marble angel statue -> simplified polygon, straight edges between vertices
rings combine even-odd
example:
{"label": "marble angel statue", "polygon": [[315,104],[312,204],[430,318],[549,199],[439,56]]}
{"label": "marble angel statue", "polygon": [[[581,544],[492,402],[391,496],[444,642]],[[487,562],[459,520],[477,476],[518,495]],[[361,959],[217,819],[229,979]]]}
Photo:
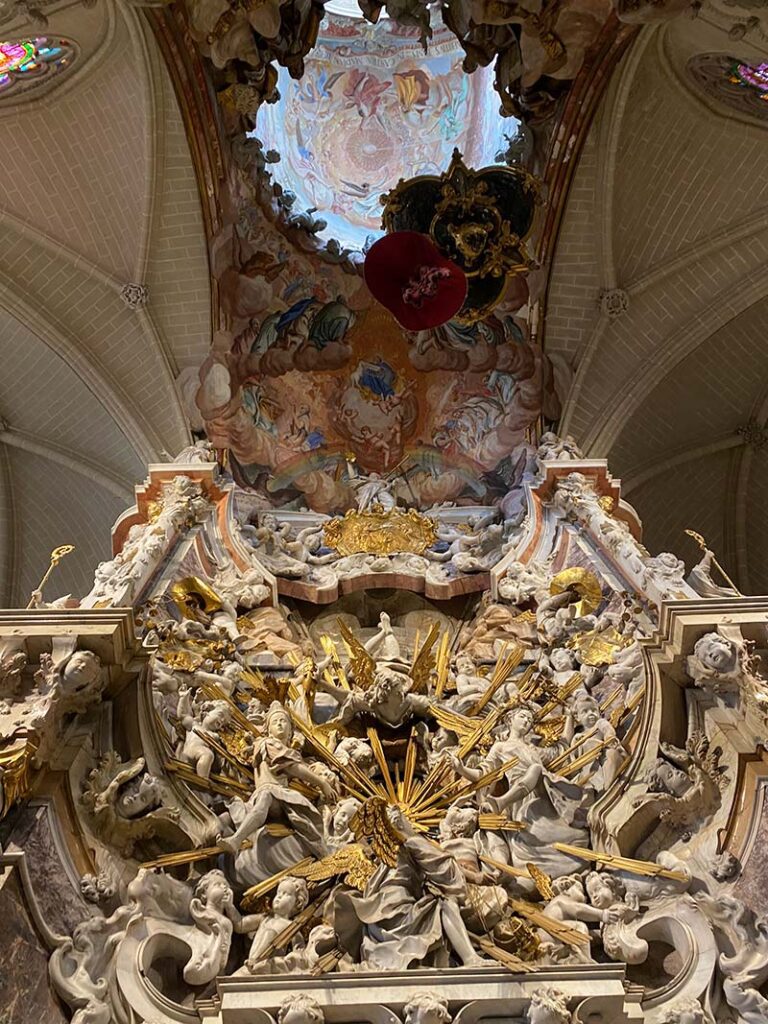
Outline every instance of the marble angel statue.
{"label": "marble angel statue", "polygon": [[388,826],[398,838],[398,848],[392,864],[382,862],[370,878],[363,894],[343,889],[335,894],[331,908],[332,921],[342,948],[369,970],[405,970],[411,965],[431,962],[439,966],[447,966],[452,953],[466,967],[484,962],[474,948],[461,913],[461,906],[466,898],[466,879],[455,858],[425,837],[417,834],[405,816],[395,805],[388,805],[385,810]]}
{"label": "marble angel statue", "polygon": [[724,767],[718,763],[722,752],[719,747],[711,747],[708,738],[701,733],[695,732],[689,737],[684,750],[666,742],[660,744],[662,755],[651,765],[646,774],[647,794],[635,797],[633,805],[651,811],[661,824],[638,849],[639,856],[647,856],[660,848],[659,844],[670,834],[686,840],[708,822],[721,804],[723,790],[728,782]]}
{"label": "marble angel statue", "polygon": [[575,960],[585,962],[592,959],[589,950],[590,924],[613,925],[632,913],[629,907],[620,902],[606,904],[601,900],[599,906],[589,901],[582,876],[578,873],[553,879],[551,883],[552,895],[543,911],[544,916],[567,926],[585,936],[585,944],[576,948],[554,941],[549,933],[543,928],[540,934],[544,949],[549,950],[549,955],[554,961]]}
{"label": "marble angel statue", "polygon": [[178,759],[193,766],[197,775],[202,779],[208,779],[213,768],[216,755],[212,745],[206,741],[206,737],[216,743],[221,741],[221,732],[231,721],[231,712],[228,704],[222,700],[206,701],[199,705],[193,705],[192,691],[189,687],[180,686],[178,692],[177,716],[184,733],[184,738],[178,745],[176,755]]}
{"label": "marble angel statue", "polygon": [[[335,791],[325,777],[311,768],[299,752],[292,746],[293,726],[289,712],[278,702],[273,702],[264,719],[264,735],[255,742],[252,755],[254,791],[247,801],[231,801],[229,814],[239,819],[233,834],[219,836],[216,841],[220,847],[236,857],[235,864],[237,871],[247,877],[249,868],[256,866],[266,878],[275,852],[268,848],[275,844],[263,828],[269,821],[281,821],[291,828],[298,845],[317,856],[324,856],[323,824],[321,812],[313,801],[288,785],[293,779],[320,791],[321,796],[330,803],[335,797]],[[253,837],[253,848],[240,852],[243,841]]]}
{"label": "marble angel statue", "polygon": [[275,941],[301,911],[308,905],[309,897],[307,884],[304,879],[290,876],[279,883],[272,899],[271,912],[267,914],[252,915],[251,922],[257,926],[251,928],[252,936],[250,949],[242,973],[260,973],[265,970],[269,956],[304,945],[300,933],[290,940],[286,947],[276,946]]}
{"label": "marble angel statue", "polygon": [[361,713],[371,714],[386,727],[397,728],[412,717],[427,714],[431,701],[422,693],[415,692],[420,682],[413,678],[411,667],[402,656],[400,645],[391,627],[389,616],[382,613],[377,631],[364,646],[345,626],[342,630],[342,636],[350,652],[350,667],[354,684],[351,690],[333,683],[326,678],[318,678],[317,687],[337,700],[338,709],[330,720],[346,726]]}
{"label": "marble angel statue", "polygon": [[351,691],[322,680],[317,686],[335,698],[339,704],[338,712],[330,720],[346,726],[362,713],[372,714],[380,723],[391,728],[397,728],[415,715],[424,715],[430,707],[429,697],[411,692],[412,683],[408,675],[391,668],[384,666],[377,669],[370,685],[365,689],[355,688]]}
{"label": "marble angel statue", "polygon": [[593,697],[585,693],[576,695],[573,705],[573,712],[577,727],[574,733],[574,745],[579,744],[574,753],[576,757],[584,756],[591,751],[598,751],[598,758],[586,766],[584,784],[588,778],[590,784],[599,791],[607,789],[616,777],[628,756],[617,736],[615,728],[601,713],[598,701]]}
{"label": "marble angel statue", "polygon": [[455,753],[447,753],[448,760],[455,772],[469,781],[479,782],[486,773],[502,769],[507,788],[501,796],[481,796],[481,800],[492,810],[526,822],[528,826],[524,831],[507,833],[505,837],[510,863],[522,867],[532,860],[553,878],[573,870],[573,860],[551,848],[551,844],[556,841],[582,846],[587,846],[586,812],[590,798],[588,791],[546,767],[562,752],[573,736],[573,724],[569,715],[565,721],[561,740],[552,745],[541,745],[533,731],[537,708],[521,703],[508,712],[503,721],[503,735],[493,743],[487,754],[476,767],[467,766]]}
{"label": "marble angel statue", "polygon": [[248,934],[259,924],[256,915],[241,915],[235,906],[233,890],[222,871],[215,869],[208,872],[199,880],[190,904],[190,914],[197,928],[186,938],[192,953],[183,970],[184,980],[193,985],[205,985],[224,972],[229,956],[233,933]]}

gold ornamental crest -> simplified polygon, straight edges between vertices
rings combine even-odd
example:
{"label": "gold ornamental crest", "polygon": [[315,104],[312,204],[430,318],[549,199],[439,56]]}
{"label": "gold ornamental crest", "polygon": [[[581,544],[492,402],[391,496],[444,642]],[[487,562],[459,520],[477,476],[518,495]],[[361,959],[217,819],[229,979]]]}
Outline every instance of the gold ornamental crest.
{"label": "gold ornamental crest", "polygon": [[406,511],[398,509],[385,510],[378,504],[364,511],[350,510],[342,517],[333,518],[324,527],[325,544],[339,552],[343,556],[359,553],[386,555],[405,552],[421,554],[437,540],[437,531],[434,521],[413,509]]}

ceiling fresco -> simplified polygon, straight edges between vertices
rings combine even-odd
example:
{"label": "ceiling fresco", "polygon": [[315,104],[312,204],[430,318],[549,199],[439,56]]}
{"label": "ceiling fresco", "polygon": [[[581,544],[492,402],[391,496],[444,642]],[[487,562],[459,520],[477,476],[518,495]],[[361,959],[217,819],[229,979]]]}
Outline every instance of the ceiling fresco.
{"label": "ceiling fresco", "polygon": [[538,348],[525,341],[522,329],[511,314],[499,314],[469,329],[450,325],[412,341],[385,310],[370,305],[354,311],[342,302],[302,299],[283,312],[269,314],[261,323],[256,342],[249,347],[245,335],[230,350],[210,359],[198,400],[215,446],[229,448],[233,469],[240,482],[260,491],[272,503],[294,502],[327,512],[347,506],[353,493],[356,472],[394,475],[405,500],[424,505],[460,498],[470,504],[503,497],[526,462],[526,431],[547,403],[551,415],[556,402],[547,362]]}
{"label": "ceiling fresco", "polygon": [[[280,28],[252,16],[222,17],[217,5],[191,5],[189,29],[212,64],[222,133],[221,176],[205,192],[217,200],[209,251],[218,313],[212,348],[201,369],[192,411],[219,452],[226,452],[233,475],[262,506],[335,512],[353,505],[358,474],[382,474],[403,503],[425,507],[440,501],[468,505],[502,500],[525,469],[534,433],[560,418],[554,368],[538,344],[551,240],[556,230],[556,209],[567,186],[569,159],[585,123],[566,105],[554,116],[564,83],[577,75],[588,46],[609,67],[629,41],[631,30],[614,22],[600,35],[611,8],[610,0],[585,0],[577,12],[553,6],[547,23],[485,5],[463,25],[457,5],[444,7],[445,23],[424,24],[400,12],[373,24],[313,6],[304,20],[292,20],[293,4],[280,5]],[[446,171],[455,148],[474,169],[502,160],[524,160],[541,182],[531,236],[531,265],[509,280],[494,313],[474,324],[452,322],[411,334],[377,303],[365,284],[360,250],[381,230],[380,197],[405,177]],[[513,145],[504,140],[517,134],[517,110],[504,83],[525,79],[531,89],[513,88],[538,111]],[[628,23],[659,16],[659,5],[635,4]],[[516,142],[536,136],[524,155]]]}
{"label": "ceiling fresco", "polygon": [[255,130],[232,139],[227,186],[222,193],[222,224],[211,240],[211,265],[217,284],[220,326],[208,358],[200,369],[195,408],[217,450],[227,451],[231,472],[262,506],[336,512],[352,505],[360,475],[375,474],[390,478],[393,491],[406,503],[427,506],[440,501],[473,505],[502,499],[528,464],[530,432],[540,417],[552,422],[560,412],[551,367],[531,333],[531,297],[526,273],[510,279],[495,313],[472,325],[453,321],[431,330],[408,332],[372,296],[363,278],[361,249],[369,235],[382,232],[379,196],[407,175],[445,172],[455,146],[475,168],[492,163],[518,125],[513,118],[502,118],[491,78],[484,72],[468,76],[461,71],[461,49],[445,28],[437,30],[425,58],[417,30],[386,19],[374,27],[357,18],[333,17],[327,20],[301,80],[280,79],[280,101],[262,106]]}
{"label": "ceiling fresco", "polygon": [[324,21],[316,46],[306,61],[302,80],[292,80],[285,68],[280,69],[278,83],[280,98],[275,104],[264,104],[259,111],[255,133],[268,149],[277,151],[282,157],[273,174],[283,187],[296,195],[295,210],[315,209],[328,226],[317,237],[334,238],[349,247],[362,248],[368,238],[381,236],[381,197],[401,179],[423,174],[439,174],[447,167],[454,147],[459,147],[467,163],[478,168],[495,162],[496,153],[505,148],[505,135],[513,135],[518,122],[501,116],[490,69],[480,69],[470,77],[462,71],[463,52],[454,36],[441,26],[435,32],[426,55],[415,32],[387,19],[371,26],[361,18],[331,16]]}

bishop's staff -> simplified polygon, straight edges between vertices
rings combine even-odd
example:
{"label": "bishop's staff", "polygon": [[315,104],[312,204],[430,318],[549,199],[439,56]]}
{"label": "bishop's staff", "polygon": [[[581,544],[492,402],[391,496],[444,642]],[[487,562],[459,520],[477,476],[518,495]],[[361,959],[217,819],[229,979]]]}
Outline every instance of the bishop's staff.
{"label": "bishop's staff", "polygon": [[38,607],[41,600],[43,588],[50,577],[54,569],[64,557],[75,550],[74,546],[66,544],[55,548],[51,553],[49,566],[42,578],[37,588],[32,594],[28,603],[27,609]]}
{"label": "bishop's staff", "polygon": [[704,537],[697,532],[690,529],[685,529],[685,534],[692,538],[699,546],[704,555],[711,555],[711,563],[719,572],[730,588],[732,588],[736,595],[742,595],[735,583],[721,565],[712,551],[707,546]]}

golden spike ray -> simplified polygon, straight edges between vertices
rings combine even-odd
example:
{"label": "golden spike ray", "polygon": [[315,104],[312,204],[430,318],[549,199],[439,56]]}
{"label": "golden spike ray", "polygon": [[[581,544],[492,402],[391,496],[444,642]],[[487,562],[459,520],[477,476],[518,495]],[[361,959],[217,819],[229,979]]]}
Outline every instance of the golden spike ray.
{"label": "golden spike ray", "polygon": [[497,661],[496,667],[489,686],[485,692],[470,710],[470,717],[480,714],[496,694],[499,689],[504,685],[521,662],[524,655],[524,649],[518,645],[508,656],[504,657],[505,647],[501,652]]}
{"label": "golden spike ray", "polygon": [[434,622],[423,644],[414,659],[411,670],[412,692],[422,694],[428,693],[429,681],[436,660],[432,650],[440,634],[440,625]]}
{"label": "golden spike ray", "polygon": [[536,905],[520,899],[510,899],[509,904],[511,909],[564,944],[580,950],[590,945],[589,935],[547,916]]}
{"label": "golden spike ray", "polygon": [[492,867],[514,878],[523,878],[532,880],[531,876],[527,870],[516,868],[503,862],[494,859],[483,855],[479,855],[479,860],[487,865]]}
{"label": "golden spike ray", "polygon": [[321,896],[299,913],[272,941],[264,950],[258,959],[261,961],[268,960],[277,952],[285,948],[294,936],[310,921],[317,911],[325,897]]}
{"label": "golden spike ray", "polygon": [[560,770],[560,775],[565,778],[569,778],[577,773],[582,768],[590,764],[610,745],[617,741],[612,737],[608,739],[601,741],[588,751],[568,764]]}
{"label": "golden spike ray", "polygon": [[366,777],[358,767],[351,762],[347,765],[342,764],[330,750],[316,738],[311,727],[291,710],[291,718],[295,726],[302,734],[318,757],[330,766],[340,777],[346,789],[357,798],[364,801],[371,796],[384,795],[384,791],[371,780]]}
{"label": "golden spike ray", "polygon": [[623,694],[624,688],[620,685],[616,687],[600,705],[600,710],[602,714],[612,705],[617,698]]}
{"label": "golden spike ray", "polygon": [[583,685],[583,678],[579,672],[575,672],[570,678],[560,689],[555,697],[551,698],[538,713],[536,716],[536,722],[540,721],[548,714],[560,705],[564,704],[568,697],[572,695],[579,686]]}
{"label": "golden spike ray", "polygon": [[389,769],[378,732],[375,728],[371,727],[367,731],[368,738],[376,760],[382,775],[387,794],[392,802],[396,803],[398,799],[394,784]]}
{"label": "golden spike ray", "polygon": [[523,830],[527,827],[526,823],[509,818],[502,814],[482,812],[478,814],[478,828],[484,831],[519,831]]}
{"label": "golden spike ray", "polygon": [[240,796],[250,796],[253,790],[253,785],[247,785],[235,779],[213,773],[209,775],[208,779],[202,779],[189,764],[175,760],[171,760],[164,763],[165,769],[193,787],[231,797]]}
{"label": "golden spike ray", "polygon": [[409,739],[406,751],[404,773],[402,786],[403,796],[403,801],[410,804],[413,794],[413,786],[415,774],[417,757],[416,740],[416,731],[412,729]]}
{"label": "golden spike ray", "polygon": [[596,734],[596,728],[593,728],[581,736],[564,751],[551,761],[548,766],[549,771],[559,772],[561,768],[567,764],[570,756],[574,753],[589,739]]}
{"label": "golden spike ray", "polygon": [[442,635],[437,656],[437,681],[434,695],[437,700],[441,700],[444,694],[448,679],[450,667],[450,639],[448,633]]}
{"label": "golden spike ray", "polygon": [[525,962],[497,946],[490,940],[484,937],[476,936],[472,936],[473,941],[477,948],[486,953],[491,957],[514,973],[529,973],[536,970],[535,966]]}
{"label": "golden spike ray", "polygon": [[681,882],[687,882],[689,876],[683,872],[664,868],[652,862],[627,858],[602,851],[594,851],[564,843],[554,842],[552,848],[577,858],[595,862],[610,870],[622,871],[647,877],[658,877]]}

